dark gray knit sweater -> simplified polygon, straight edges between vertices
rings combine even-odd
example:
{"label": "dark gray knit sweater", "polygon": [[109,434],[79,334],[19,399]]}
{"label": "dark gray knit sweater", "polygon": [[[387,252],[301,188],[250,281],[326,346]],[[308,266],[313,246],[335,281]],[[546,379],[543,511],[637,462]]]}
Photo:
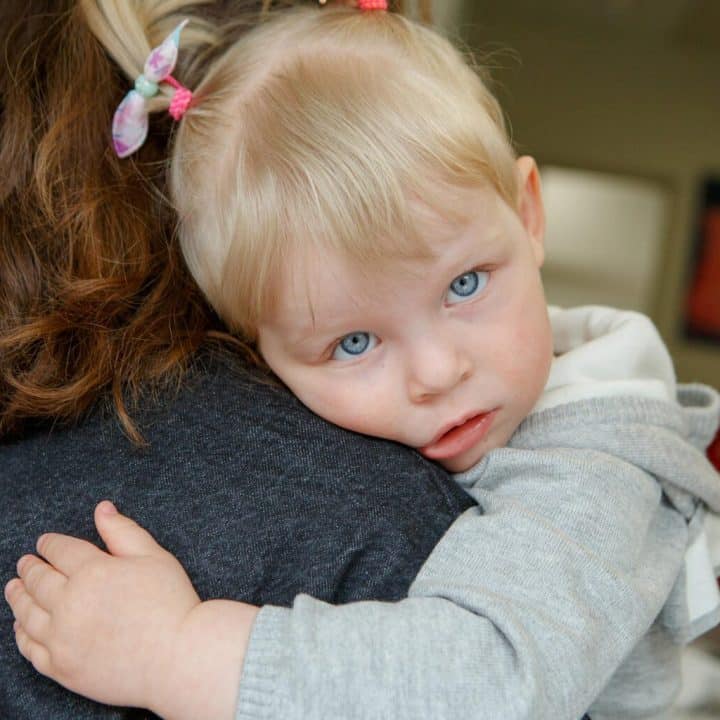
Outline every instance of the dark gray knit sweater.
{"label": "dark gray knit sweater", "polygon": [[[38,430],[18,442],[0,444],[0,477],[4,494],[0,506],[0,583],[14,576],[14,563],[22,554],[33,551],[35,539],[44,531],[64,532],[99,542],[92,524],[92,511],[99,499],[108,498],[144,526],[183,563],[202,598],[232,598],[258,604],[289,605],[300,592],[334,603],[373,598],[391,600],[404,597],[420,566],[453,520],[473,501],[438,468],[402,446],[347,433],[315,417],[285,390],[258,383],[228,360],[204,358],[178,393],[147,404],[138,419],[151,448],[138,451],[122,434],[112,414],[98,410],[76,428],[50,431]],[[0,603],[0,719],[74,720],[148,717],[148,712],[104,707],[70,693],[35,672],[15,649],[9,606]]]}

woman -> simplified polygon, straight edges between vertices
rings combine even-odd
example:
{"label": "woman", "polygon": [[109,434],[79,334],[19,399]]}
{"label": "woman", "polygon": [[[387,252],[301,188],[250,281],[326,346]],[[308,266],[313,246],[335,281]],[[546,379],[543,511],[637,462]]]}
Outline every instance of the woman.
{"label": "woman", "polygon": [[[171,124],[153,123],[152,135],[135,162],[119,161],[110,150],[108,138],[112,109],[126,89],[112,62],[86,61],[100,50],[91,33],[67,32],[74,20],[72,0],[24,0],[0,5],[0,26],[6,70],[0,77],[2,108],[0,141],[0,435],[4,497],[0,505],[0,566],[4,580],[14,574],[14,559],[31,550],[37,534],[50,529],[98,541],[92,527],[92,508],[106,496],[144,525],[185,565],[201,597],[233,598],[256,604],[288,604],[301,591],[335,603],[371,598],[391,600],[403,597],[419,568],[447,527],[473,501],[439,469],[402,447],[343,432],[312,415],[252,362],[252,351],[226,335],[184,270],[173,233],[173,214],[164,201],[164,160]],[[66,692],[35,672],[15,649],[8,606],[1,603],[0,619],[7,631],[0,634],[0,715],[5,719],[143,717],[144,712],[100,706]],[[260,11],[260,3],[224,3],[222,10],[243,20]],[[192,85],[192,57],[181,74]],[[157,191],[148,203],[148,184]],[[122,195],[122,212],[113,204]]]}

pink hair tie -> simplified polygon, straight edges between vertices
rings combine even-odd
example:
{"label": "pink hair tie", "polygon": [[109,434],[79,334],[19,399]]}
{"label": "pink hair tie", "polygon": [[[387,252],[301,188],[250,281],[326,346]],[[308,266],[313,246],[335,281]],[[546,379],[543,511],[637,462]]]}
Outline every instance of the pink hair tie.
{"label": "pink hair tie", "polygon": [[[387,0],[357,0],[357,8],[364,11],[379,10],[388,11],[388,4]],[[320,5],[324,6],[327,2],[327,0],[318,0]]]}
{"label": "pink hair tie", "polygon": [[182,85],[171,76],[167,76],[163,81],[174,87],[175,89],[168,111],[169,113],[176,122],[181,119],[189,107],[193,97],[193,93],[187,88]]}

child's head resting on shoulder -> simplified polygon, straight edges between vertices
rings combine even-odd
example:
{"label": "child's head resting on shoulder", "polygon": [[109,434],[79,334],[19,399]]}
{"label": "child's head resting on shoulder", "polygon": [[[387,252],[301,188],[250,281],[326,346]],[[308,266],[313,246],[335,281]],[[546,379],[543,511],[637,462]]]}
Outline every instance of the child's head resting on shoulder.
{"label": "child's head resting on shoulder", "polygon": [[393,13],[363,13],[351,8],[309,7],[281,11],[245,35],[209,68],[202,83],[193,90],[197,101],[180,124],[172,152],[171,192],[181,219],[180,230],[186,260],[197,281],[230,328],[254,336],[261,311],[272,303],[278,269],[294,249],[314,244],[364,258],[414,252],[412,198],[439,205],[445,215],[456,206],[448,191],[455,187],[489,184],[512,206],[518,194],[514,155],[506,134],[501,109],[483,82],[451,44],[429,29]]}
{"label": "child's head resting on shoulder", "polygon": [[[307,6],[276,13],[242,36],[209,66],[180,125],[171,152],[170,189],[179,217],[180,240],[189,269],[214,308],[232,330],[257,343],[266,362],[309,407],[336,424],[410,445],[453,470],[466,470],[489,449],[503,445],[536,402],[547,378],[552,348],[540,276],[544,224],[537,171],[532,159],[515,157],[497,100],[458,50],[432,30],[393,13]],[[466,449],[448,429],[468,422],[477,441]],[[437,294],[440,311],[428,309]]]}

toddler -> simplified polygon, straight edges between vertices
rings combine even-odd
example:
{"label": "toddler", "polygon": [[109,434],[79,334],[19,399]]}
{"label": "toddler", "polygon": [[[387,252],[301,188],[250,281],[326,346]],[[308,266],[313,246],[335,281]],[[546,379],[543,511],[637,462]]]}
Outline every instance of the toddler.
{"label": "toddler", "polygon": [[183,24],[152,54],[143,33],[168,21],[168,6],[187,12],[182,1],[129,4],[139,12],[121,12],[121,1],[82,4],[93,31],[132,79],[146,70],[114,117],[116,152],[129,156],[145,139],[148,110],[169,108],[179,123],[169,168],[185,258],[196,280],[227,326],[256,347],[266,364],[310,410],[339,426],[405,444],[448,469],[479,504],[458,519],[431,554],[403,602],[333,606],[299,595],[291,609],[198,598],[178,562],[107,501],[98,505],[95,522],[109,552],[64,535],[43,535],[36,556],[20,558],[19,577],[6,585],[20,650],[39,671],[77,692],[106,703],[147,707],[164,717],[263,718],[524,718],[560,720],[647,717],[667,707],[679,685],[679,647],[720,620],[717,592],[702,533],[703,509],[720,510],[720,483],[703,452],[717,428],[720,400],[713,390],[699,385],[676,388],[670,359],[652,324],[640,315],[595,307],[547,311],[540,274],[544,256],[544,217],[538,169],[530,157],[515,158],[494,96],[454,48],[431,30],[384,11],[383,3],[363,2],[360,7],[302,7],[273,14],[218,57],[193,95],[171,76]]}

